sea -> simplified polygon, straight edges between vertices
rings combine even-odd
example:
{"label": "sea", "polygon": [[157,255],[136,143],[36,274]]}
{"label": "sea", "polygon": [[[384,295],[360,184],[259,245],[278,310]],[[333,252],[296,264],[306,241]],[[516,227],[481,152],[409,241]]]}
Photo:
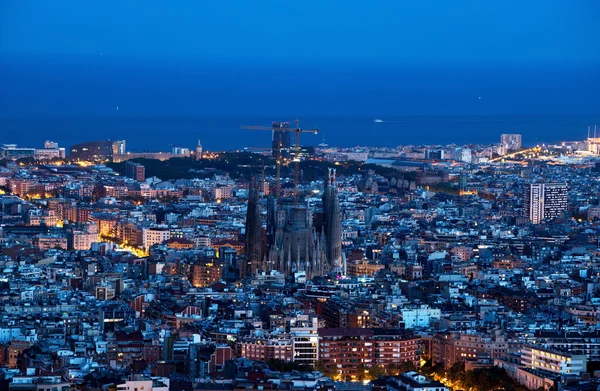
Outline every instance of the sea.
{"label": "sea", "polygon": [[484,144],[498,142],[502,133],[521,133],[525,145],[585,139],[588,126],[600,125],[600,68],[576,64],[566,65],[535,64],[518,66],[507,64],[408,64],[344,62],[292,61],[286,63],[237,61],[223,63],[175,58],[128,58],[100,53],[86,56],[0,57],[0,143],[12,143],[27,147],[41,147],[46,139],[67,147],[80,142],[107,139],[125,139],[129,151],[168,151],[173,147],[195,147],[199,138],[205,150],[238,150],[244,148],[270,148],[271,131],[243,130],[242,125],[268,126],[274,121],[300,121],[301,128],[320,129],[318,134],[302,134],[301,145],[325,144],[342,147],[365,146],[393,147],[412,144]]}
{"label": "sea", "polygon": [[[342,147],[366,146],[395,147],[400,145],[447,144],[486,144],[498,142],[502,133],[522,133],[524,145],[581,140],[587,137],[588,127],[596,122],[600,124],[600,116],[588,115],[513,115],[471,116],[383,116],[376,118],[372,116],[298,116],[301,127],[307,129],[320,129],[318,134],[307,133],[301,135],[301,145],[312,145],[325,144]],[[297,118],[273,115],[269,116],[181,117],[88,118],[0,119],[0,143],[14,143],[20,146],[39,147],[47,140],[55,141],[66,147],[79,142],[104,139],[125,140],[129,151],[169,151],[174,147],[185,147],[194,148],[199,139],[205,150],[238,150],[246,148],[257,150],[271,147],[271,131],[241,129],[241,125],[257,125],[270,126],[272,121],[292,121]]]}

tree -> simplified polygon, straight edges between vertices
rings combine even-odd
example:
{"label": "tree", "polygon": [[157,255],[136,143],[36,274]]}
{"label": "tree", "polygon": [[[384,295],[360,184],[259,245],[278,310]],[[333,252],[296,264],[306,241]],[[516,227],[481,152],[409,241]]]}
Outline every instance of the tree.
{"label": "tree", "polygon": [[324,374],[332,379],[337,379],[339,376],[340,375],[337,365],[333,365],[331,366],[325,370]]}
{"label": "tree", "polygon": [[333,379],[337,377],[340,374],[336,365],[333,365],[329,367],[326,367],[323,361],[320,360],[316,362],[314,366],[314,370],[318,371],[324,374],[324,375]]}
{"label": "tree", "polygon": [[322,360],[317,360],[319,361],[316,361],[313,367],[315,371],[318,371],[325,374],[326,368]]}
{"label": "tree", "polygon": [[398,376],[400,372],[398,365],[394,363],[392,363],[386,367],[386,375],[391,376]]}
{"label": "tree", "polygon": [[465,372],[465,368],[464,361],[457,361],[448,369],[447,374],[447,378],[452,382],[458,384],[464,385],[467,377],[467,373]]}
{"label": "tree", "polygon": [[402,373],[412,371],[416,371],[417,369],[415,365],[412,361],[404,361],[402,362],[401,362],[398,368],[399,368],[399,372]]}
{"label": "tree", "polygon": [[368,370],[368,376],[370,380],[374,380],[377,379],[385,373],[385,372],[384,368],[378,365],[372,365]]}
{"label": "tree", "polygon": [[366,366],[362,363],[358,365],[357,365],[356,369],[357,375],[357,380],[360,381],[366,380],[367,370]]}

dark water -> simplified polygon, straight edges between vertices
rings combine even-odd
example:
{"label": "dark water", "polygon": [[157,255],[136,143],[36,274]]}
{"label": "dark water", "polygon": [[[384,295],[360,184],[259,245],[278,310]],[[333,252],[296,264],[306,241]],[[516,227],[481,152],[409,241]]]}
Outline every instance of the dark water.
{"label": "dark water", "polygon": [[[240,125],[267,125],[274,121],[301,119],[301,127],[322,129],[321,135],[303,135],[302,144],[358,145],[395,146],[402,144],[490,143],[498,141],[501,133],[521,133],[525,144],[581,139],[587,135],[587,126],[600,122],[600,69],[580,66],[546,67],[480,66],[476,64],[449,67],[445,63],[426,66],[394,64],[327,63],[281,64],[209,63],[176,59],[128,59],[100,55],[84,57],[19,58],[0,58],[0,142],[39,147],[46,140],[54,140],[66,147],[77,142],[104,139],[126,139],[130,150],[168,150],[172,146],[194,146],[199,137],[206,149],[215,150],[270,146],[270,133],[238,129]],[[376,117],[386,122],[373,123]]]}
{"label": "dark water", "polygon": [[[501,133],[522,133],[525,145],[567,140],[581,140],[587,136],[587,126],[595,121],[600,122],[600,116],[548,116],[412,116],[382,117],[383,123],[373,123],[373,116],[343,117],[301,117],[301,126],[305,128],[318,127],[321,131],[319,135],[306,134],[301,137],[302,144],[313,145],[325,142],[331,145],[342,146],[368,145],[373,146],[395,146],[403,144],[491,143],[498,142]],[[56,141],[65,146],[84,141],[100,139],[126,139],[128,150],[169,150],[173,146],[193,147],[199,137],[207,150],[239,149],[245,147],[270,147],[270,131],[241,130],[240,124],[267,125],[273,120],[290,120],[294,118],[276,116],[262,117],[248,117],[148,118],[49,119],[0,119],[0,143],[15,143],[25,146],[41,146],[45,139]]]}

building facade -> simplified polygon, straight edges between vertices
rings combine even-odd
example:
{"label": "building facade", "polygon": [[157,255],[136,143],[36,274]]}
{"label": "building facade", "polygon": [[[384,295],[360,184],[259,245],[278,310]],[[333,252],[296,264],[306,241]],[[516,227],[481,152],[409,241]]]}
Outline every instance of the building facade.
{"label": "building facade", "polygon": [[125,164],[125,166],[126,176],[133,179],[137,181],[144,181],[145,179],[145,167],[142,165],[134,162],[128,161]]}
{"label": "building facade", "polygon": [[501,136],[501,140],[500,140],[503,147],[508,151],[513,151],[521,149],[522,145],[522,135],[520,134],[502,134]]}
{"label": "building facade", "polygon": [[342,379],[355,380],[359,378],[358,370],[376,366],[387,366],[392,364],[397,365],[404,362],[410,362],[417,366],[420,359],[419,353],[421,344],[418,336],[406,333],[398,329],[325,328],[319,330],[320,343],[319,348],[319,358],[327,370],[335,369]]}
{"label": "building facade", "polygon": [[524,186],[523,201],[523,206],[524,216],[528,218],[533,224],[539,224],[545,219],[550,219],[559,217],[561,213],[567,209],[568,205],[568,189],[566,183],[532,183]]}

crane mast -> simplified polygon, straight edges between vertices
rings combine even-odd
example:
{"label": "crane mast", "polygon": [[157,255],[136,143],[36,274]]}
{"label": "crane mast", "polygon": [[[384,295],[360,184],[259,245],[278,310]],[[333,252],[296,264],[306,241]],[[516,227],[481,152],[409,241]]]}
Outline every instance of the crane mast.
{"label": "crane mast", "polygon": [[[294,197],[297,203],[299,196],[299,174],[300,152],[300,137],[301,133],[309,133],[318,134],[319,130],[318,128],[312,129],[302,129],[299,125],[299,120],[295,120],[295,127],[291,127],[289,122],[273,122],[272,127],[262,126],[241,126],[241,129],[254,130],[271,130],[273,133],[277,131],[295,133],[295,155],[293,160],[294,162]],[[279,196],[280,186],[280,169],[282,157],[281,151],[282,147],[282,143],[280,139],[277,145],[277,167],[276,190],[277,197]]]}

